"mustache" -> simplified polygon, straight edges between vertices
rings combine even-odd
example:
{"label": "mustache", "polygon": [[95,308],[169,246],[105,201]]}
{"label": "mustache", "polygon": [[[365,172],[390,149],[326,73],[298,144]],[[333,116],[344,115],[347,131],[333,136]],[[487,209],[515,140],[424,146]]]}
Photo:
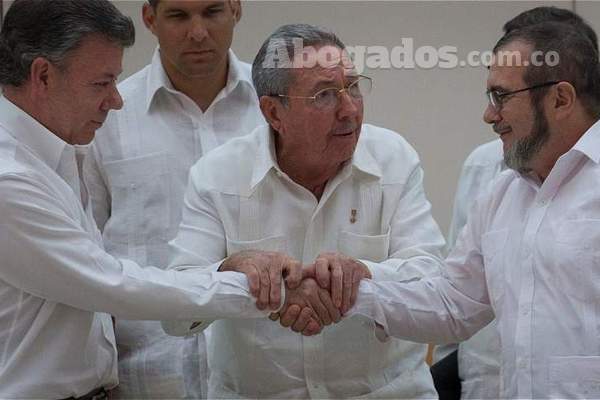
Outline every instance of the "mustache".
{"label": "mustache", "polygon": [[343,134],[357,130],[359,126],[354,122],[349,122],[351,121],[344,123],[340,126],[336,128],[333,132],[334,135],[339,134]]}
{"label": "mustache", "polygon": [[497,134],[501,134],[511,129],[510,126],[506,125],[503,125],[493,124],[493,131]]}

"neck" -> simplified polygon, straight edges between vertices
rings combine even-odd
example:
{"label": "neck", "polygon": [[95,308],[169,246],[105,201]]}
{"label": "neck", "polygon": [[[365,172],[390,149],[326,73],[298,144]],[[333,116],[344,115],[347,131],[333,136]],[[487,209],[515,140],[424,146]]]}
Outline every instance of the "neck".
{"label": "neck", "polygon": [[328,165],[324,165],[322,160],[318,163],[309,163],[312,158],[297,151],[288,151],[280,142],[279,135],[275,134],[276,155],[278,164],[282,171],[288,175],[293,181],[310,191],[319,201],[328,182],[333,179],[342,167],[344,163]]}
{"label": "neck", "polygon": [[583,113],[574,118],[572,118],[559,126],[551,135],[548,141],[544,146],[539,158],[532,165],[532,170],[542,182],[547,178],[556,163],[560,157],[571,149],[596,121],[595,119],[588,116],[587,113]]}
{"label": "neck", "polygon": [[228,59],[218,71],[213,74],[205,76],[199,76],[191,77],[183,74],[169,63],[164,60],[161,53],[161,58],[162,64],[171,82],[175,89],[183,93],[194,101],[203,112],[207,110],[221,90],[226,86],[229,67]]}

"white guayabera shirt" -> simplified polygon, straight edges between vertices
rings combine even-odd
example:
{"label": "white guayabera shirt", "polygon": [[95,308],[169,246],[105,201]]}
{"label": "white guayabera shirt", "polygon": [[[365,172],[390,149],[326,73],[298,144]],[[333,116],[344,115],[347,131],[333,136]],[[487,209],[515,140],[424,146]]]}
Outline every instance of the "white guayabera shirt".
{"label": "white guayabera shirt", "polygon": [[[180,230],[172,244],[174,252],[172,267],[185,269],[190,265],[205,265],[207,270],[214,270],[226,256],[247,248],[284,252],[306,264],[313,262],[319,253],[329,251],[339,252],[363,260],[371,271],[375,281],[403,281],[439,273],[440,253],[444,240],[430,213],[430,205],[425,197],[422,184],[423,174],[417,154],[401,136],[385,129],[364,124],[354,156],[327,185],[319,201],[306,189],[292,181],[277,165],[272,134],[267,126],[257,128],[251,135],[233,140],[202,158],[191,170]],[[314,337],[301,337],[275,324],[261,321],[221,320],[213,323],[208,356],[210,371],[208,398],[329,398],[350,397],[381,398],[435,398],[436,394],[425,358],[427,346],[379,336],[373,321],[355,315],[323,330],[322,334]]]}
{"label": "white guayabera shirt", "polygon": [[[229,51],[229,70],[227,84],[204,113],[190,98],[174,89],[163,68],[157,48],[151,64],[118,85],[124,99],[124,109],[111,113],[105,124],[97,133],[85,171],[85,177],[90,189],[95,218],[102,233],[107,251],[115,256],[128,258],[143,265],[150,264],[165,267],[168,261],[168,241],[174,238],[181,219],[181,210],[190,167],[205,153],[233,138],[250,132],[264,121],[258,105],[258,98],[251,82],[251,66],[238,60],[233,52]],[[165,335],[158,322],[116,320],[116,335],[119,352],[119,369],[120,385],[113,395],[116,398],[200,398],[206,389],[205,353],[203,336],[187,338],[176,338]]]}
{"label": "white guayabera shirt", "polygon": [[[458,345],[458,365],[461,382],[461,399],[495,399],[499,397],[500,368],[500,341],[495,322],[492,322],[472,337]],[[452,219],[449,230],[447,247],[451,249],[455,244],[457,238],[467,221],[468,211],[477,197],[484,193],[506,167],[503,161],[503,153],[502,142],[500,138],[477,147],[466,159],[458,182]]]}
{"label": "white guayabera shirt", "polygon": [[495,313],[502,347],[500,396],[504,398],[600,398],[600,385],[598,379],[600,368],[600,312],[599,305],[600,281],[600,193],[597,189],[600,185],[600,122],[596,122],[568,152],[560,157],[543,183],[510,171],[503,172],[485,194],[477,199],[454,249],[447,259],[446,276],[403,285],[381,284],[375,292],[395,296],[396,300],[381,302],[373,315],[391,334],[416,340],[453,341],[463,339],[491,320]]}
{"label": "white guayabera shirt", "polygon": [[4,98],[0,99],[0,398],[57,399],[82,395],[98,387],[112,388],[117,384],[117,354],[110,313],[125,318],[156,319],[176,319],[230,317],[250,318],[264,317],[265,313],[258,311],[248,291],[246,276],[235,273],[188,273],[178,274],[153,267],[141,268],[131,260],[114,258],[103,250],[100,234],[94,222],[89,204],[81,206],[85,191],[80,179],[77,150],[60,139],[23,111]]}

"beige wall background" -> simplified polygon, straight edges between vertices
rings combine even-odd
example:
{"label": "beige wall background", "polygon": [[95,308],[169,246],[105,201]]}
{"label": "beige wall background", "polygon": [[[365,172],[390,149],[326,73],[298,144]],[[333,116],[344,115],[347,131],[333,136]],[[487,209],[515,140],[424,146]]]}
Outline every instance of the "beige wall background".
{"label": "beige wall background", "polygon": [[[500,36],[503,23],[522,11],[536,6],[549,5],[576,10],[600,33],[600,1],[289,1],[247,1],[243,2],[243,16],[237,27],[233,48],[240,59],[250,62],[266,36],[281,24],[302,22],[320,25],[335,30],[347,45],[384,46],[389,49],[402,44],[402,38],[412,38],[415,46],[431,46],[438,48],[448,45],[457,47],[460,59],[473,50],[490,50]],[[437,67],[430,69],[377,69],[364,71],[374,78],[375,87],[366,104],[365,121],[400,132],[419,152],[425,172],[425,189],[432,204],[434,216],[445,233],[449,224],[456,185],[462,163],[470,151],[478,145],[495,138],[491,129],[480,120],[486,104],[484,96],[486,73],[485,67],[470,67],[443,69]],[[132,17],[136,25],[138,38],[135,46],[126,52],[123,79],[149,62],[156,43],[152,35],[144,28],[140,15],[143,2],[139,0],[127,1],[114,1],[122,11]]]}

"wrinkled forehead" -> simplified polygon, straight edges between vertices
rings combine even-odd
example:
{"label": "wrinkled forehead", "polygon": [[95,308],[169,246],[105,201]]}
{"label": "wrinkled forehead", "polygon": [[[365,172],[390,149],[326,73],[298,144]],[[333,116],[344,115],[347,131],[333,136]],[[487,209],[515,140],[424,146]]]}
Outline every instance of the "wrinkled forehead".
{"label": "wrinkled forehead", "polygon": [[350,56],[346,49],[341,49],[334,45],[325,45],[320,47],[309,46],[303,47],[301,51],[295,53],[293,64],[293,69],[316,69],[326,73],[327,71],[336,72],[343,72],[343,76],[353,76],[358,74]]}

